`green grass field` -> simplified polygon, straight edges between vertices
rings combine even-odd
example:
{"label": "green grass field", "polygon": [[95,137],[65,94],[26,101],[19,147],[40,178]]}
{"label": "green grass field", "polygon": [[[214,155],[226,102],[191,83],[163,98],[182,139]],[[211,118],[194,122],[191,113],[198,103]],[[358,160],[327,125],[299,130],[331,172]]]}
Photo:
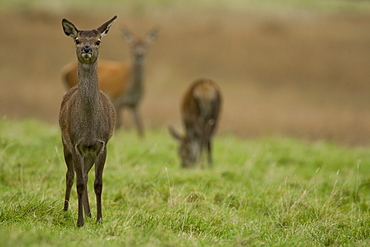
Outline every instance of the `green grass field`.
{"label": "green grass field", "polygon": [[90,173],[89,188],[93,217],[86,220],[85,226],[80,229],[76,227],[77,213],[77,202],[75,186],[72,192],[71,205],[69,212],[62,211],[64,196],[66,167],[63,159],[60,134],[58,127],[31,120],[16,122],[2,118],[0,124],[0,246],[261,246],[312,246],[329,245],[368,246],[370,242],[370,219],[369,215],[370,195],[370,150],[365,148],[343,148],[330,143],[311,143],[283,137],[243,140],[230,136],[215,136],[214,167],[209,169],[180,169],[176,150],[176,144],[164,129],[150,130],[143,141],[137,138],[134,130],[117,131],[108,146],[108,157],[104,174],[103,207],[103,224],[95,224],[95,197],[92,186],[95,173]]}

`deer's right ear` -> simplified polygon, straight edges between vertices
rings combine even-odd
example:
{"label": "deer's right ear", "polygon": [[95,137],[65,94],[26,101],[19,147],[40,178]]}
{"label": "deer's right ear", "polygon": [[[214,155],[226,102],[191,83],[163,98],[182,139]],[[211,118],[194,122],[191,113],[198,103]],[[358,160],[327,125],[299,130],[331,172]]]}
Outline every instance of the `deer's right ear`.
{"label": "deer's right ear", "polygon": [[73,39],[77,38],[78,33],[78,29],[74,26],[75,25],[66,19],[63,19],[62,22],[62,26],[65,34],[68,36],[72,37]]}
{"label": "deer's right ear", "polygon": [[176,132],[172,126],[169,126],[168,129],[173,138],[179,141],[183,140],[182,139],[182,137]]}

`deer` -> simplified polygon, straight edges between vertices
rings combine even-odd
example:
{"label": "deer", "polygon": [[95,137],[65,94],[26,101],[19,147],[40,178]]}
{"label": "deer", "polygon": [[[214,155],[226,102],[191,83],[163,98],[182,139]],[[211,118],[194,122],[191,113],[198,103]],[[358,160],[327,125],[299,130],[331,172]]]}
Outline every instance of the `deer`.
{"label": "deer", "polygon": [[77,67],[79,84],[67,91],[62,100],[59,116],[59,123],[61,131],[64,156],[65,162],[67,166],[66,181],[66,189],[64,205],[64,211],[68,210],[70,195],[74,180],[74,176],[76,173],[76,184],[78,199],[78,212],[77,227],[82,227],[84,223],[83,210],[86,217],[91,217],[87,188],[88,174],[93,165],[95,164],[95,173],[94,190],[96,195],[97,215],[96,222],[101,222],[102,218],[102,212],[101,199],[103,184],[102,176],[107,154],[107,145],[110,138],[112,137],[115,124],[115,108],[105,93],[99,90],[98,83],[98,72],[97,65],[99,51],[101,40],[108,32],[110,28],[118,16],[114,17],[97,28],[92,30],[78,30],[73,23],[63,18],[62,25],[65,34],[73,39],[75,43],[77,59]]}
{"label": "deer", "polygon": [[194,167],[200,160],[201,164],[201,167],[204,168],[203,158],[203,150],[207,148],[208,160],[208,166],[211,167],[213,163],[212,156],[212,146],[211,142],[217,126],[222,102],[222,98],[220,90],[217,84],[211,80],[207,79],[200,79],[193,82],[185,92],[182,99],[181,108],[182,123],[185,129],[185,134],[181,135],[171,126],[168,128],[170,133],[179,143],[178,153],[181,160],[181,166],[185,168]]}
{"label": "deer", "polygon": [[[157,37],[159,29],[154,27],[148,31],[144,38],[136,35],[127,27],[121,29],[124,38],[125,38],[129,45],[131,53],[131,61],[120,61],[120,62],[105,60],[99,61],[98,70],[99,85],[100,89],[106,93],[114,104],[117,116],[116,121],[116,129],[122,126],[122,117],[121,112],[126,107],[131,111],[138,134],[141,138],[144,134],[144,131],[142,121],[138,109],[144,94],[144,63],[146,54],[150,45]],[[73,62],[66,65],[62,70],[62,77],[67,87],[70,88],[78,84],[77,69],[77,64]]]}

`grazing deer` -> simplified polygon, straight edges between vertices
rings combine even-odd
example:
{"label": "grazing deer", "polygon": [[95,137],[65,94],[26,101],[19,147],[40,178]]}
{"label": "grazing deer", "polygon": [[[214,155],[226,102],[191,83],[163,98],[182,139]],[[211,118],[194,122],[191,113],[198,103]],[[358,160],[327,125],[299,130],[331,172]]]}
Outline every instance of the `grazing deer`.
{"label": "grazing deer", "polygon": [[97,222],[100,222],[102,217],[101,206],[102,182],[102,175],[106,158],[107,144],[113,133],[115,122],[115,109],[107,96],[98,88],[98,78],[97,61],[101,39],[108,33],[109,29],[117,18],[115,15],[113,18],[99,27],[93,30],[83,31],[77,29],[70,21],[63,19],[62,24],[65,34],[73,39],[76,45],[76,51],[78,63],[78,75],[79,85],[70,89],[64,97],[61,106],[59,118],[59,123],[61,130],[65,161],[68,169],[66,175],[66,192],[65,196],[64,211],[68,210],[70,194],[75,172],[77,178],[76,183],[78,198],[78,214],[77,227],[84,226],[83,209],[86,216],[91,217],[87,188],[88,173],[95,162],[95,173],[94,190],[96,195],[97,215]]}
{"label": "grazing deer", "polygon": [[[139,136],[143,136],[144,132],[142,122],[138,111],[138,107],[143,96],[144,60],[149,46],[155,39],[159,31],[158,29],[154,28],[148,32],[144,39],[135,35],[127,28],[123,28],[122,33],[129,44],[132,55],[132,62],[124,61],[120,62],[108,61],[103,60],[99,62],[98,68],[99,88],[110,97],[115,107],[117,115],[116,121],[116,128],[120,127],[122,118],[121,111],[124,107],[128,107],[131,110],[133,117]],[[77,63],[71,63],[66,65],[63,70],[62,75],[67,86],[70,88],[78,84],[77,69]]]}
{"label": "grazing deer", "polygon": [[[182,163],[182,167],[187,167],[194,166],[198,160],[202,158],[203,149],[207,147],[208,157],[208,163],[210,167],[212,164],[212,159],[211,140],[217,126],[221,103],[221,94],[219,88],[213,81],[206,79],[202,79],[195,81],[185,93],[183,97],[181,108],[182,119],[186,132],[184,136],[179,135],[174,129],[170,127],[169,130],[173,137],[180,142],[179,153]],[[203,167],[203,162],[201,159],[201,164]]]}

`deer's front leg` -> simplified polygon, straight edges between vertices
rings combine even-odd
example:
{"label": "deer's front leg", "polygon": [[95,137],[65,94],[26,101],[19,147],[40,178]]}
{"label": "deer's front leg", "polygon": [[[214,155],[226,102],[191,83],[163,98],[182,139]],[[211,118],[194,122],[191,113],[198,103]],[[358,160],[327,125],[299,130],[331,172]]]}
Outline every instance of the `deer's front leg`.
{"label": "deer's front leg", "polygon": [[71,189],[73,185],[74,179],[74,171],[72,159],[72,154],[68,151],[66,146],[64,144],[64,155],[65,161],[67,165],[66,180],[66,189],[64,207],[64,211],[67,211],[69,206],[69,201],[70,197]]}
{"label": "deer's front leg", "polygon": [[105,163],[106,157],[106,147],[103,147],[96,159],[95,168],[95,174],[94,189],[96,196],[97,214],[97,218],[96,222],[101,222],[102,217],[101,194],[102,194],[103,182],[102,178],[103,176],[103,171]]}
{"label": "deer's front leg", "polygon": [[83,158],[81,154],[76,150],[75,149],[73,156],[73,161],[76,174],[76,184],[78,199],[78,215],[77,226],[81,228],[84,224],[83,211],[83,197],[86,190],[86,185],[85,183],[83,173],[84,175],[83,166]]}
{"label": "deer's front leg", "polygon": [[90,170],[94,163],[94,159],[90,157],[86,157],[84,160],[84,173],[85,191],[83,197],[83,201],[85,216],[87,217],[91,217],[91,213],[90,208],[88,194],[88,174]]}

